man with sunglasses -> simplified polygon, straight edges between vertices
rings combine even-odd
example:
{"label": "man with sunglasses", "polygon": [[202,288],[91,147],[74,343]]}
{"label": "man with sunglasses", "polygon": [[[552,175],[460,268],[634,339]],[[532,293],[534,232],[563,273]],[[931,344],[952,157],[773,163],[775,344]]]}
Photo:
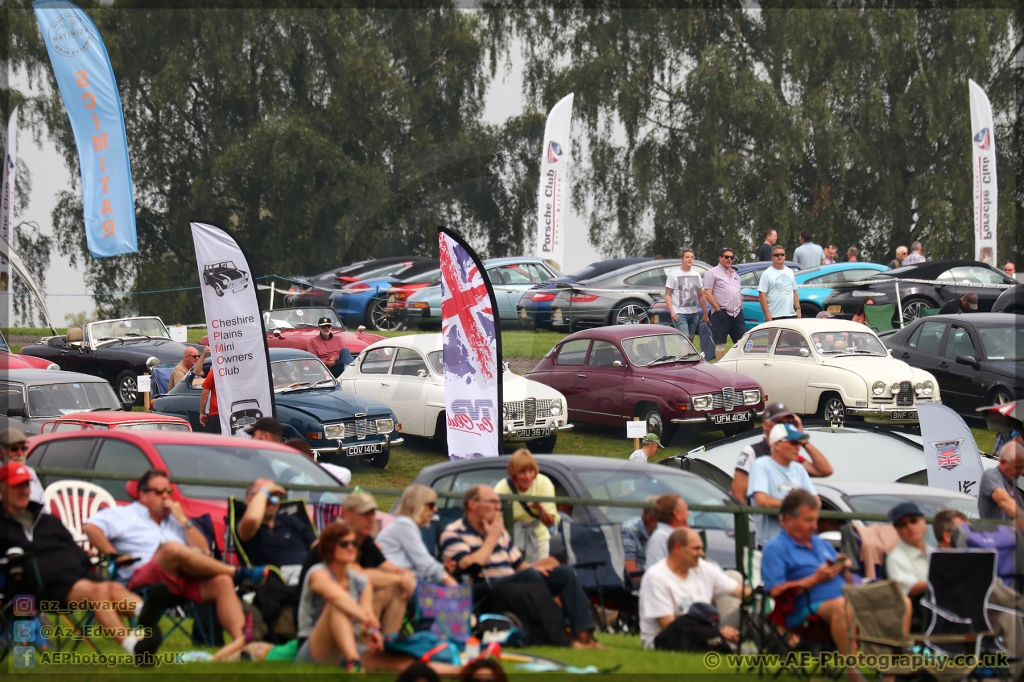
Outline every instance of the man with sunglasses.
{"label": "man with sunglasses", "polygon": [[187,346],[183,358],[172,370],[168,385],[168,390],[170,390],[185,377],[190,370],[195,377],[203,378],[203,363],[210,351],[209,346],[205,347],[202,354],[195,348],[191,346]]}
{"label": "man with sunglasses", "polygon": [[772,266],[764,271],[758,285],[759,299],[766,323],[767,321],[797,318],[801,317],[800,305],[793,271],[785,265],[785,248],[781,246],[775,246],[771,252]]}
{"label": "man with sunglasses", "polygon": [[[171,594],[199,603],[215,603],[219,621],[233,641],[217,652],[213,660],[221,660],[240,652],[246,643],[244,632],[246,619],[241,603],[235,591],[236,586],[255,589],[263,584],[269,571],[266,566],[238,567],[212,559],[206,537],[185,514],[180,503],[172,498],[173,491],[167,472],[153,469],[143,473],[138,482],[138,500],[129,505],[108,507],[90,517],[83,529],[91,543],[103,554],[121,554],[116,560],[118,580],[134,591],[159,584],[166,584]],[[163,608],[154,613],[144,607],[138,622],[147,627],[157,627]]]}
{"label": "man with sunglasses", "polygon": [[[705,298],[713,310],[710,319],[712,335],[716,347],[715,356],[717,361],[724,355],[727,338],[731,337],[734,344],[738,342],[745,332],[745,325],[743,317],[741,285],[739,275],[732,267],[735,252],[727,246],[720,251],[718,265],[708,270],[704,277],[704,288]],[[705,352],[705,357],[710,357],[709,353]]]}
{"label": "man with sunglasses", "polygon": [[[11,427],[0,432],[0,452],[2,456],[0,460],[0,465],[8,462],[24,464],[27,456],[28,447],[26,435],[18,429]],[[37,504],[43,505],[43,513],[49,513],[49,506],[45,504],[44,489],[34,469],[25,465],[30,475],[30,501]]]}
{"label": "man with sunglasses", "polygon": [[886,576],[900,584],[901,591],[909,598],[913,624],[919,628],[924,614],[920,601],[927,589],[928,564],[932,548],[925,544],[927,525],[924,514],[915,502],[902,502],[888,511],[889,519],[900,538],[900,542],[885,556]]}
{"label": "man with sunglasses", "polygon": [[[754,505],[760,507],[779,508],[787,494],[798,488],[818,496],[806,470],[798,461],[801,448],[807,444],[809,435],[801,431],[793,424],[778,423],[769,432],[769,442],[772,448],[770,456],[758,458],[751,467],[746,498],[752,499]],[[778,517],[759,514],[755,518],[757,543],[763,546],[781,533]]]}

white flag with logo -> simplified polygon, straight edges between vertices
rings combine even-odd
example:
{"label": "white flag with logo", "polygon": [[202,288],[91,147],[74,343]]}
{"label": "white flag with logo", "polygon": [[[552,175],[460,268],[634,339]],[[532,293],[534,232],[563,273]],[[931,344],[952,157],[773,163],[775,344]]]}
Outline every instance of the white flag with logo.
{"label": "white flag with logo", "polygon": [[979,482],[984,471],[979,451],[970,429],[955,411],[944,405],[920,401],[917,406],[928,476],[929,486],[961,492],[977,498]]}
{"label": "white flag with logo", "polygon": [[564,242],[568,195],[568,170],[571,149],[570,130],[574,94],[569,94],[558,102],[552,109],[546,122],[541,162],[540,185],[538,199],[537,238],[535,252],[537,257],[553,259],[560,269],[564,267]]}
{"label": "white flag with logo", "polygon": [[233,238],[218,227],[201,223],[191,223],[205,312],[222,433],[232,433],[249,428],[259,418],[275,415],[269,357],[264,330],[255,287],[246,258]]}
{"label": "white flag with logo", "polygon": [[972,144],[974,222],[975,238],[975,259],[997,267],[997,204],[998,197],[994,129],[992,111],[988,97],[976,82],[969,80]]}
{"label": "white flag with logo", "polygon": [[[17,158],[16,151],[17,115],[17,106],[11,112],[7,132],[3,162],[2,190],[0,190],[0,237],[8,244],[13,243],[13,216]],[[12,298],[12,269],[9,262],[0,258],[0,327],[11,327],[13,302]]]}

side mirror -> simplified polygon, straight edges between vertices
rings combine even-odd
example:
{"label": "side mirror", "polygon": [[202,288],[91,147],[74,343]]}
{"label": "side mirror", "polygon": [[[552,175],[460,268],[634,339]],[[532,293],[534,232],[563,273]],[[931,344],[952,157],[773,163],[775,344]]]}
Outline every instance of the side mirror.
{"label": "side mirror", "polygon": [[426,378],[428,374],[426,370],[422,369],[418,369],[416,373],[416,376],[422,378]]}
{"label": "side mirror", "polygon": [[958,355],[955,359],[956,364],[961,364],[969,366],[976,370],[980,370],[981,367],[979,362],[972,356],[966,355]]}
{"label": "side mirror", "polygon": [[617,360],[613,362],[612,366],[616,368],[619,368],[623,367],[623,363],[621,361]]}
{"label": "side mirror", "polygon": [[5,412],[8,417],[20,417],[24,416],[25,406],[24,397],[20,390],[10,390],[4,394]]}
{"label": "side mirror", "polygon": [[276,338],[280,338],[282,334],[281,333],[280,329],[274,329],[272,333]]}
{"label": "side mirror", "polygon": [[810,356],[810,352],[809,349],[805,348],[800,348],[799,351],[800,356],[805,358]]}
{"label": "side mirror", "polygon": [[357,328],[357,332],[361,334],[365,332],[367,328],[363,325],[359,325]]}

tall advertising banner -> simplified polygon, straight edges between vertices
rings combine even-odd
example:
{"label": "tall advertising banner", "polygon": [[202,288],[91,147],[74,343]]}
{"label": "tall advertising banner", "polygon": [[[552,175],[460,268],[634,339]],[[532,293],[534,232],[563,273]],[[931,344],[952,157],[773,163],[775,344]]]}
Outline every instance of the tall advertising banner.
{"label": "tall advertising banner", "polygon": [[[4,151],[2,185],[0,189],[0,237],[7,245],[12,242],[14,198],[17,157],[16,152],[17,106],[11,112],[5,140]],[[7,259],[0,257],[0,327],[11,327],[13,304],[12,295],[12,269]]]}
{"label": "tall advertising banner", "polygon": [[126,135],[120,99],[109,58],[97,28],[82,10],[68,0],[38,0],[32,5],[46,45],[57,83],[69,117],[80,161],[85,229],[90,253],[98,258],[138,252],[133,190]]}
{"label": "tall advertising banner", "polygon": [[998,268],[997,243],[997,204],[998,197],[996,167],[996,158],[992,109],[986,94],[976,82],[969,80],[972,142],[973,190],[975,243],[975,259]]}
{"label": "tall advertising banner", "polygon": [[971,430],[954,410],[944,405],[925,402],[917,403],[929,486],[956,491],[977,497],[980,479],[983,473],[981,458]]}
{"label": "tall advertising banner", "polygon": [[501,341],[496,315],[497,305],[493,289],[484,275],[484,268],[478,256],[460,236],[442,226],[438,229],[441,275],[443,358],[448,451],[451,460],[499,456],[501,451],[502,405]]}
{"label": "tall advertising banner", "polygon": [[560,268],[564,268],[564,247],[568,192],[568,170],[571,149],[570,130],[574,94],[571,93],[559,101],[552,109],[546,122],[542,155],[538,204],[537,234],[535,250],[535,256],[554,260]]}
{"label": "tall advertising banner", "polygon": [[231,434],[247,428],[263,416],[276,416],[268,349],[254,282],[245,256],[233,238],[221,229],[204,223],[191,223],[191,227],[199,273],[212,362],[222,432]]}

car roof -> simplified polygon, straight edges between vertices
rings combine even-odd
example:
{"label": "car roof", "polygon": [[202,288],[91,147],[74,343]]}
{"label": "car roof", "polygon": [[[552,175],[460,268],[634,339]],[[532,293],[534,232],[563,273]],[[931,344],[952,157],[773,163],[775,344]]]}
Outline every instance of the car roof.
{"label": "car roof", "polygon": [[[571,454],[537,454],[533,456],[540,465],[552,465],[575,471],[596,471],[628,469],[650,471],[659,474],[664,470],[655,464],[641,463],[618,458]],[[474,469],[479,467],[479,463],[485,461],[489,463],[493,460],[495,468],[506,468],[507,460],[502,458],[477,458],[443,462],[423,468],[417,478],[426,474],[431,475],[440,472],[447,473],[455,473],[464,469]],[[690,476],[696,475],[674,469],[673,471]]]}
{"label": "car roof", "polygon": [[34,436],[32,440],[34,447],[45,442],[75,438],[118,438],[156,445],[174,444],[201,447],[226,446],[257,449],[269,449],[290,452],[300,455],[296,450],[281,444],[234,436],[186,431],[142,431],[121,429],[105,431],[86,430],[78,431],[65,431]]}
{"label": "car roof", "polygon": [[836,481],[830,480],[826,482],[815,483],[817,488],[828,487],[846,496],[871,495],[908,495],[921,496],[929,493],[946,498],[956,498],[968,500],[977,500],[973,497],[957,491],[905,483],[852,481],[840,480]]}
{"label": "car roof", "polygon": [[433,351],[442,350],[443,346],[442,333],[427,333],[425,334],[408,334],[390,338],[385,338],[370,345],[364,350],[368,350],[384,346],[392,346],[400,348],[408,348],[417,350],[423,353],[428,353]]}
{"label": "car roof", "polygon": [[815,276],[839,271],[858,270],[874,270],[878,272],[884,272],[888,270],[888,266],[879,264],[866,262],[846,262],[815,266],[811,268],[804,269],[797,273],[798,276]]}
{"label": "car roof", "polygon": [[[757,262],[739,263],[735,264],[732,266],[738,273],[743,274],[750,271],[765,269],[772,266],[772,263],[768,261],[755,261]],[[785,265],[796,271],[801,271],[801,266],[797,263],[792,261],[786,260]]]}
{"label": "car roof", "polygon": [[965,323],[977,327],[1004,327],[1017,326],[1017,323],[1013,316],[1003,313],[993,313],[975,312],[966,314],[955,314],[936,315],[925,318],[918,318],[924,320],[947,320]]}
{"label": "car roof", "polygon": [[127,412],[110,410],[112,411],[100,411],[84,413],[73,413],[54,418],[59,421],[88,422],[109,424],[114,423],[159,422],[176,423],[188,423],[185,419],[177,416],[152,412]]}
{"label": "car roof", "polygon": [[488,259],[482,262],[486,268],[487,267],[506,264],[527,263],[546,263],[546,259],[538,257],[516,256],[511,256],[507,257],[501,257]]}
{"label": "car roof", "polygon": [[[886,275],[897,278],[922,279],[933,279],[951,268],[969,266],[980,267],[1004,274],[996,269],[981,262],[972,260],[952,259],[948,260],[928,261],[901,267],[888,272]],[[869,283],[875,279],[875,276],[859,281]]]}
{"label": "car roof", "polygon": [[304,351],[296,349],[284,347],[271,347],[269,350],[270,361],[290,360],[299,359],[316,358],[314,354]]}
{"label": "car roof", "polygon": [[683,334],[672,328],[661,325],[617,325],[588,329],[576,332],[562,339],[559,343],[580,338],[591,338],[605,340],[618,340],[640,336]]}
{"label": "car roof", "polygon": [[9,381],[30,385],[46,385],[60,383],[107,383],[105,379],[96,376],[73,372],[57,370],[35,369],[13,369],[4,371],[4,378]]}
{"label": "car roof", "polygon": [[800,318],[775,321],[763,322],[754,329],[758,331],[773,328],[785,328],[794,329],[808,333],[830,331],[849,331],[872,332],[870,328],[863,324],[835,318]]}

